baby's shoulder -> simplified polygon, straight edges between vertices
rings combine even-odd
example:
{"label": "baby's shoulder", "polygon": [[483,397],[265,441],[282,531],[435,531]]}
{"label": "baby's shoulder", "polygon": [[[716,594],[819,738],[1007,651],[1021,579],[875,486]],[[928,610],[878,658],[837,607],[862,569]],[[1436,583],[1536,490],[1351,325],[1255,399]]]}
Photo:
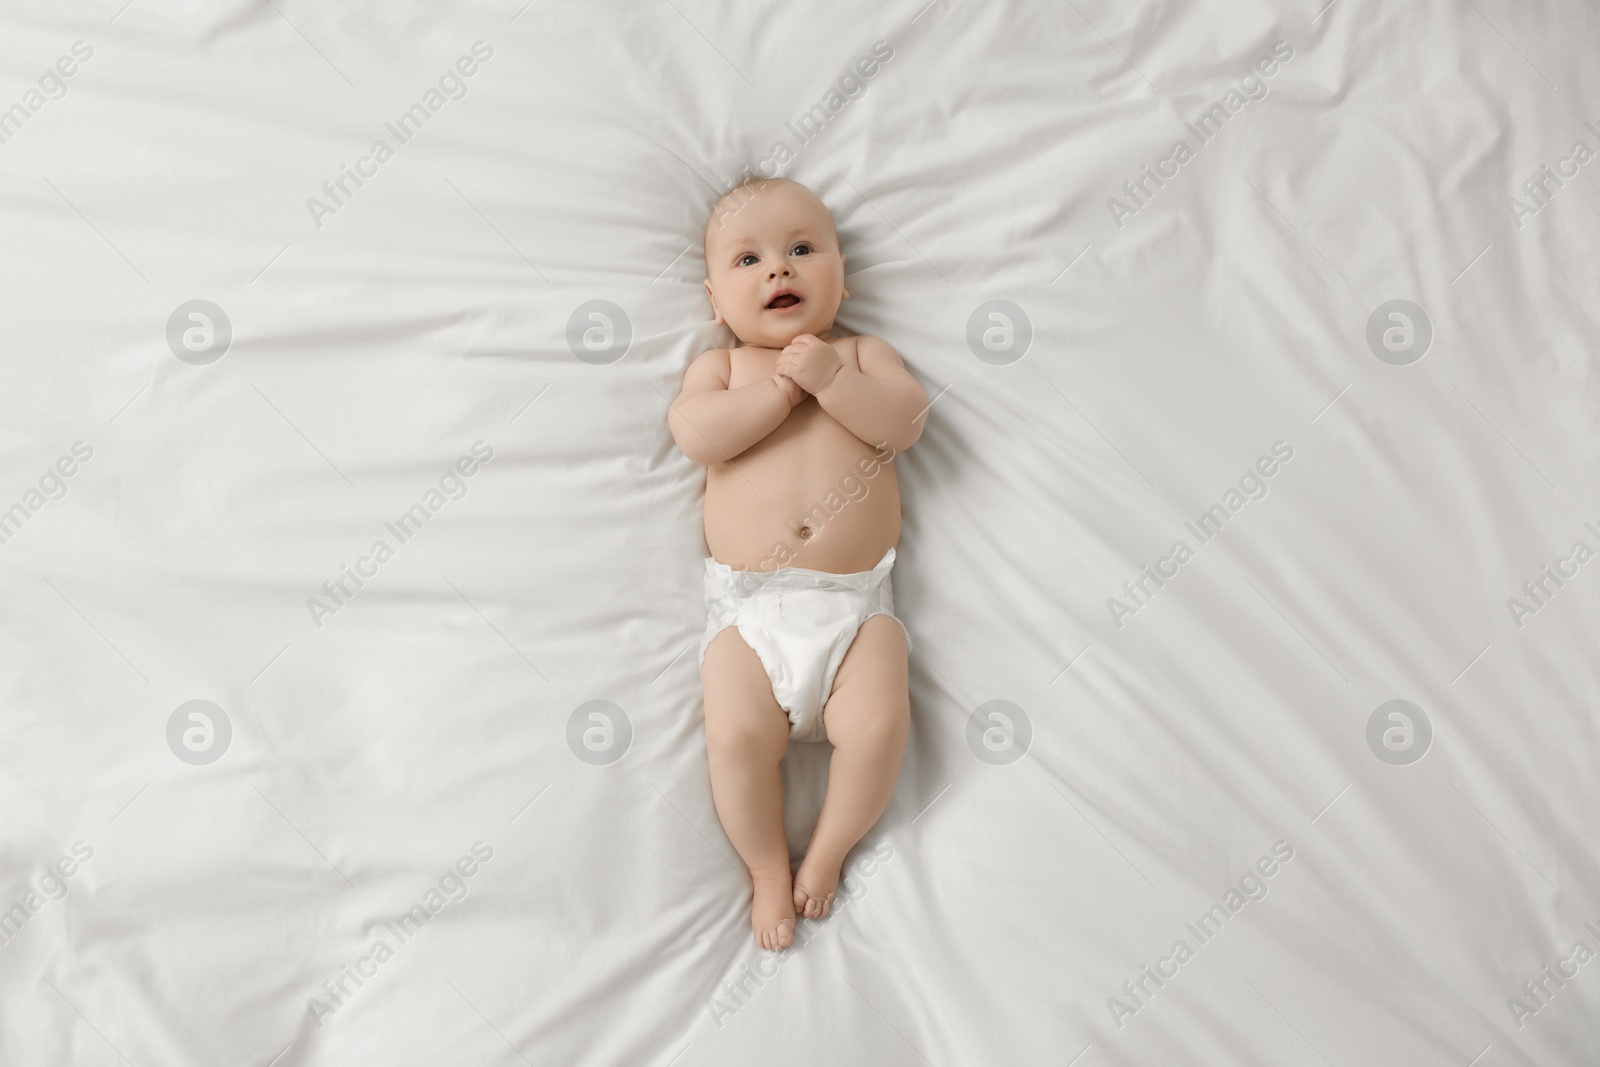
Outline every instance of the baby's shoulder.
{"label": "baby's shoulder", "polygon": [[832,343],[837,347],[843,348],[859,362],[862,358],[873,359],[885,353],[894,353],[893,349],[885,340],[872,335],[859,334],[835,339]]}
{"label": "baby's shoulder", "polygon": [[711,349],[702,353],[692,361],[685,371],[685,395],[711,390],[728,388],[731,377],[731,367],[728,349]]}
{"label": "baby's shoulder", "polygon": [[725,348],[714,348],[703,351],[691,364],[691,369],[708,370],[719,370],[725,378],[731,364],[731,355],[729,350]]}
{"label": "baby's shoulder", "polygon": [[855,334],[833,338],[832,343],[837,345],[844,344],[856,349],[865,348],[887,347],[887,343],[880,338],[873,335],[861,334]]}

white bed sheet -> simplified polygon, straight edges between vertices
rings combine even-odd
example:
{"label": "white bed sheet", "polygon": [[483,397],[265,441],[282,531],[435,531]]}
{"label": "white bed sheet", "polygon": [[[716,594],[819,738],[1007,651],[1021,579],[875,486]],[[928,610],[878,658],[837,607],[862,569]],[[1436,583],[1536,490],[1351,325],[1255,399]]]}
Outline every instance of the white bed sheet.
{"label": "white bed sheet", "polygon": [[[1600,548],[1596,357],[1600,14],[1588,3],[895,3],[345,3],[17,2],[0,19],[0,157],[3,499],[0,808],[0,1063],[21,1065],[696,1064],[1591,1064],[1600,1059],[1600,806],[1596,807],[1600,565],[1573,547]],[[779,964],[751,943],[744,878],[710,804],[693,648],[702,626],[700,472],[674,449],[663,416],[689,359],[719,340],[700,286],[699,229],[711,198],[746,166],[778,159],[833,207],[849,257],[844,328],[888,338],[936,399],[922,441],[897,460],[906,509],[895,596],[912,635],[913,729],[902,777],[839,912]],[[814,820],[827,749],[808,745],[788,758],[792,835]],[[405,538],[386,527],[418,503],[428,521]],[[1202,539],[1187,525],[1216,504],[1220,531]]]}

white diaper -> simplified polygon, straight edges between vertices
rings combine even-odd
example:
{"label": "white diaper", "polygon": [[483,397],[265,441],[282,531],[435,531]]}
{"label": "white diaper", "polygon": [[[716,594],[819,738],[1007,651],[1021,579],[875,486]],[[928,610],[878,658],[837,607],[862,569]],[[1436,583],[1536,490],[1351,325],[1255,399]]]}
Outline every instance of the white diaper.
{"label": "white diaper", "polygon": [[822,711],[840,664],[864,621],[877,614],[894,615],[890,573],[896,554],[892,546],[871,571],[842,574],[799,568],[785,568],[769,571],[736,570],[707,557],[704,583],[708,620],[699,653],[702,666],[706,648],[720,630],[734,625],[765,668],[776,700],[790,718],[792,741],[825,741]]}

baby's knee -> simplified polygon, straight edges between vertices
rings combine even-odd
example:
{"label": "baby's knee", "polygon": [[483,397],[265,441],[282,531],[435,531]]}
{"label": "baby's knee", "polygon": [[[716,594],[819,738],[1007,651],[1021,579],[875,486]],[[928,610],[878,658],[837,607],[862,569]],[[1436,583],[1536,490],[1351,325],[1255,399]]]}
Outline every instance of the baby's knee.
{"label": "baby's knee", "polygon": [[781,758],[786,748],[788,735],[788,723],[787,718],[767,723],[766,716],[752,714],[707,718],[706,735],[708,751],[714,759],[743,763],[756,762],[775,762]]}
{"label": "baby's knee", "polygon": [[902,743],[907,735],[909,720],[909,700],[903,696],[890,692],[883,692],[878,699],[854,703],[848,708],[828,709],[833,713],[824,712],[830,742],[839,747],[861,746],[876,749]]}

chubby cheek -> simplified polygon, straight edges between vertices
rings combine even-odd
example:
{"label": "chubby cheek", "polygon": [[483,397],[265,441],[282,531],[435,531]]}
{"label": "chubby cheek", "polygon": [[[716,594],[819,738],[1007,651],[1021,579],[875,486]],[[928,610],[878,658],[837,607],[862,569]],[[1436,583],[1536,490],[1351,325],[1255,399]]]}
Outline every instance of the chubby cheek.
{"label": "chubby cheek", "polygon": [[820,298],[824,293],[842,288],[842,273],[837,264],[829,263],[817,263],[808,270],[806,276],[807,281],[814,289]]}
{"label": "chubby cheek", "polygon": [[725,316],[731,315],[736,316],[748,314],[754,296],[749,286],[732,279],[727,279],[715,287],[718,297],[718,305]]}
{"label": "chubby cheek", "polygon": [[761,279],[745,283],[742,290],[741,299],[745,306],[752,311],[761,311],[764,307],[762,296],[765,286]]}

